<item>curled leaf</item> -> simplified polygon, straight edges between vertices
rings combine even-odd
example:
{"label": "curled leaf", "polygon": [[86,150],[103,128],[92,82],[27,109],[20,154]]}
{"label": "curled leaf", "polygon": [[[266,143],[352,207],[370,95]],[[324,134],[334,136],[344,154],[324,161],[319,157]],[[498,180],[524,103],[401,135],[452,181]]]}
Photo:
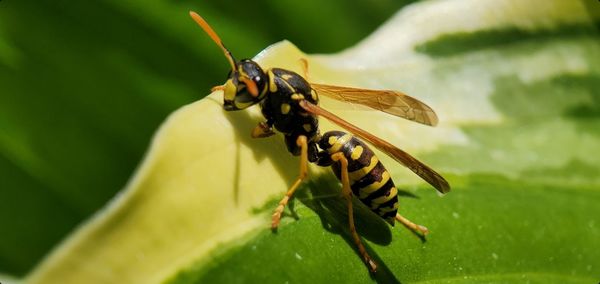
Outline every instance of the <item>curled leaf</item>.
{"label": "curled leaf", "polygon": [[[591,107],[585,102],[596,101],[600,70],[600,46],[592,25],[597,20],[588,14],[583,1],[494,1],[460,0],[452,1],[423,1],[404,9],[379,30],[359,44],[337,55],[305,55],[289,42],[279,42],[255,57],[262,66],[287,68],[301,73],[300,58],[308,59],[310,81],[363,88],[400,90],[425,102],[435,110],[441,120],[437,128],[415,124],[381,113],[368,112],[324,99],[322,106],[413,154],[450,177],[456,189],[445,199],[437,199],[430,188],[420,199],[407,201],[401,210],[425,222],[433,232],[429,243],[422,244],[400,229],[382,227],[366,213],[359,216],[358,224],[371,229],[359,230],[384,268],[378,280],[430,280],[434,281],[519,282],[524,278],[535,280],[595,281],[592,276],[600,245],[597,214],[589,214],[598,199],[597,175],[585,170],[600,165],[599,155],[591,155],[598,147],[597,103]],[[298,220],[285,223],[277,235],[267,231],[270,211],[297,174],[297,160],[287,152],[279,136],[253,141],[248,133],[262,119],[257,108],[235,113],[222,111],[220,93],[215,93],[172,114],[158,131],[143,163],[125,190],[51,254],[27,279],[32,283],[113,283],[196,282],[258,281],[268,277],[274,281],[369,280],[369,276],[344,233],[343,204],[336,203],[336,182],[327,169],[311,168],[312,181],[303,189],[313,194],[299,194]],[[387,157],[380,155],[396,180],[412,195],[414,187],[425,187],[420,180]],[[578,116],[586,108],[594,120],[583,120]],[[555,170],[558,174],[546,177],[539,169]],[[336,128],[322,120],[323,130]],[[585,124],[595,130],[579,132]]]}

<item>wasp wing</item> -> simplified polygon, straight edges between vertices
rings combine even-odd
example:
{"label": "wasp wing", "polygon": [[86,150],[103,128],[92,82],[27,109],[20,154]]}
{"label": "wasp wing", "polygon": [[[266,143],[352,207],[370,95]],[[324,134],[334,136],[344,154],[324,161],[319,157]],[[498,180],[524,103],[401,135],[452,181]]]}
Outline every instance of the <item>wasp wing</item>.
{"label": "wasp wing", "polygon": [[413,121],[427,125],[435,126],[438,122],[437,116],[431,107],[413,97],[397,91],[387,90],[374,90],[337,86],[321,84],[311,83],[311,86],[318,94],[326,96],[336,100],[348,103],[364,105],[373,109],[381,111]]}
{"label": "wasp wing", "polygon": [[426,165],[416,159],[409,154],[386,141],[373,135],[346,121],[324,109],[305,100],[303,100],[299,103],[303,109],[312,114],[324,117],[329,120],[347,130],[357,136],[369,142],[377,148],[391,157],[395,160],[408,168],[435,188],[442,193],[446,193],[450,191],[450,187],[447,181],[442,176]]}

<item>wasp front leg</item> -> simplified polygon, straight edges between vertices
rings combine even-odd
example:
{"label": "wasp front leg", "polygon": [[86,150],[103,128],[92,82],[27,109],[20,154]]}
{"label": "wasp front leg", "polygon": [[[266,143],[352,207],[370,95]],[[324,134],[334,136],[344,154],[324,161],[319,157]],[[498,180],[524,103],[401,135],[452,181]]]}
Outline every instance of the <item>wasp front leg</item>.
{"label": "wasp front leg", "polygon": [[275,134],[271,125],[270,125],[266,122],[261,122],[252,130],[251,135],[252,138],[263,138],[271,136]]}
{"label": "wasp front leg", "polygon": [[219,85],[215,86],[211,88],[211,92],[220,91],[224,91],[225,89],[225,85]]}
{"label": "wasp front leg", "polygon": [[343,153],[339,152],[331,155],[331,159],[335,162],[340,162],[340,177],[342,184],[342,191],[343,195],[347,202],[349,223],[349,228],[355,243],[356,244],[361,255],[366,264],[368,265],[371,272],[376,272],[377,266],[374,260],[370,257],[361,241],[360,237],[356,231],[354,221],[352,201],[352,193],[351,188],[349,183],[348,170],[348,161]]}
{"label": "wasp front leg", "polygon": [[278,226],[283,212],[285,207],[303,180],[307,177],[308,173],[308,145],[307,136],[301,135],[297,138],[296,143],[301,149],[300,154],[300,172],[298,177],[292,186],[287,192],[283,199],[279,203],[272,216],[272,220],[271,229],[276,230]]}

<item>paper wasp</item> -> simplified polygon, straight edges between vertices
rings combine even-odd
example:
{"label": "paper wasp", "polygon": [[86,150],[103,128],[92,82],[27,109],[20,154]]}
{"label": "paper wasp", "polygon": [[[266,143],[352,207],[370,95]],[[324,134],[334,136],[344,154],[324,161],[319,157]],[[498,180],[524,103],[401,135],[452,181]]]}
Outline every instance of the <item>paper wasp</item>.
{"label": "paper wasp", "polygon": [[[375,273],[377,266],[365,249],[355,229],[352,205],[352,194],[356,196],[375,213],[393,226],[396,220],[417,233],[426,234],[427,229],[410,221],[397,213],[398,207],[397,190],[388,172],[370,148],[359,139],[365,140],[411,170],[442,193],[448,192],[450,187],[446,180],[436,172],[407,153],[387,142],[351,124],[326,110],[318,106],[319,99],[318,95],[324,95],[340,101],[362,105],[426,125],[435,126],[438,121],[436,114],[430,107],[416,99],[397,91],[383,90],[371,90],[311,83],[306,80],[307,62],[302,60],[305,73],[304,77],[292,71],[276,68],[264,70],[255,62],[249,59],[236,61],[231,53],[224,45],[219,37],[203,18],[194,12],[190,12],[190,16],[211,38],[223,51],[232,69],[225,84],[212,88],[224,92],[224,109],[228,111],[241,110],[256,104],[260,105],[265,121],[259,123],[251,132],[252,138],[261,138],[274,135],[276,130],[284,135],[285,143],[289,152],[296,156],[300,156],[300,174],[272,214],[272,229],[277,229],[284,208],[298,187],[307,176],[307,162],[315,163],[320,166],[330,166],[342,185],[342,193],[347,202],[350,231],[361,255],[371,271]],[[318,124],[318,116],[324,117],[350,132],[332,131],[320,134]]]}

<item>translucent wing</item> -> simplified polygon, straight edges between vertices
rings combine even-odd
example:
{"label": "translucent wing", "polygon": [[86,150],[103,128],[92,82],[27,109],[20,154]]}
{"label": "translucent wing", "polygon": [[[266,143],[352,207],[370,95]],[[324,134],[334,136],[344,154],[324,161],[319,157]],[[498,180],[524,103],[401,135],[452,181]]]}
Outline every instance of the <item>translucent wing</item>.
{"label": "translucent wing", "polygon": [[426,165],[416,159],[409,154],[386,141],[375,136],[342,119],[322,108],[307,101],[304,100],[300,102],[300,106],[309,113],[324,117],[329,120],[368,142],[394,159],[411,170],[442,193],[446,193],[450,191],[450,187],[447,181],[442,176]]}
{"label": "translucent wing", "polygon": [[424,103],[412,97],[397,91],[387,90],[374,90],[346,87],[311,83],[311,87],[316,90],[319,95],[323,95],[339,101],[355,104],[364,105],[373,109],[381,111],[410,120],[427,125],[435,126],[439,122],[434,110]]}

